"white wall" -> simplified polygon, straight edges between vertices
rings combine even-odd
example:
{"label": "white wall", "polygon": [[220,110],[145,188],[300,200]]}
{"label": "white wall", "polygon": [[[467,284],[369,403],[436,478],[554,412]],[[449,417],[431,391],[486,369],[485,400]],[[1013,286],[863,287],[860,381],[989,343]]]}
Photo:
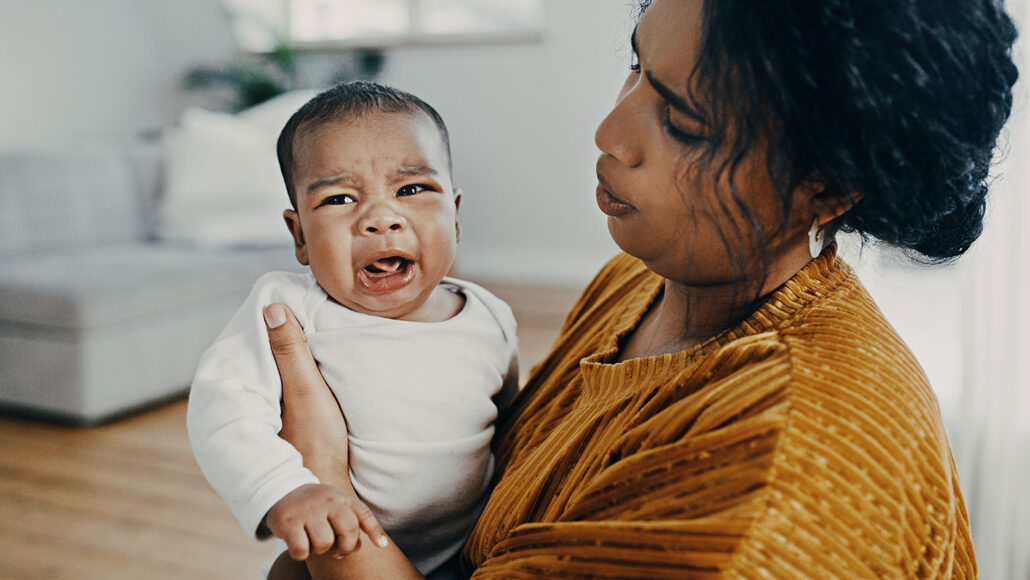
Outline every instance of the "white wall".
{"label": "white wall", "polygon": [[3,89],[0,94],[0,150],[124,140],[147,131],[154,131],[176,118],[179,107],[189,98],[180,91],[181,78],[187,69],[198,62],[218,62],[234,53],[235,46],[216,0],[90,0],[4,0],[0,2],[0,69],[3,73]]}

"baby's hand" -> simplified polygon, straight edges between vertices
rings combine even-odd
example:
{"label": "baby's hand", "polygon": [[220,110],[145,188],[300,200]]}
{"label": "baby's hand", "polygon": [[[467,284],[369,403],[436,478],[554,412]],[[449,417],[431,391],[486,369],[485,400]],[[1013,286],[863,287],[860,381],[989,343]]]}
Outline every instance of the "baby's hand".
{"label": "baby's hand", "polygon": [[309,556],[325,554],[335,547],[333,557],[340,558],[360,548],[360,531],[362,530],[381,547],[387,546],[388,541],[384,531],[369,508],[357,498],[329,485],[319,484],[307,484],[296,489],[274,504],[265,517],[265,525],[273,535],[282,539],[287,543],[291,558],[298,561],[306,560]]}

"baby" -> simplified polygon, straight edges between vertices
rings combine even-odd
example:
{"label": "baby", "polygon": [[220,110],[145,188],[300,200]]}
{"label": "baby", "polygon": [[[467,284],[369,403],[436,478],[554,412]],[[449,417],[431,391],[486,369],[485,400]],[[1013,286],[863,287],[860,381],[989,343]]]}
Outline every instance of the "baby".
{"label": "baby", "polygon": [[[460,549],[485,499],[494,466],[490,447],[494,421],[518,390],[516,325],[509,306],[476,284],[445,277],[453,262],[460,231],[455,217],[461,198],[452,185],[448,132],[435,109],[411,94],[373,83],[340,84],[316,96],[293,115],[280,135],[277,151],[293,210],[283,212],[300,263],[310,266],[310,274],[272,272],[260,277],[240,310],[204,355],[192,385],[187,422],[191,442],[201,470],[249,534],[268,536],[263,519],[273,507],[307,502],[301,487],[320,482],[303,464],[301,455],[277,434],[281,426],[281,384],[267,338],[261,310],[273,301],[287,304],[304,328],[310,348],[348,420],[352,486],[395,542],[423,574],[431,574]],[[304,513],[327,508],[305,505]],[[291,542],[295,534],[275,532]]]}

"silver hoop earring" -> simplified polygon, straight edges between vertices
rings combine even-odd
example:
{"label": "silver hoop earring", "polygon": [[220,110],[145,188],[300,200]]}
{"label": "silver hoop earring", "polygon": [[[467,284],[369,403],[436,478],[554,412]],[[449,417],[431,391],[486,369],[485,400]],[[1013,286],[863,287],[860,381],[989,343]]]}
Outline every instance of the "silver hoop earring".
{"label": "silver hoop earring", "polygon": [[810,254],[813,259],[818,257],[821,253],[824,247],[824,233],[821,229],[818,222],[818,217],[813,222],[812,226],[808,233]]}

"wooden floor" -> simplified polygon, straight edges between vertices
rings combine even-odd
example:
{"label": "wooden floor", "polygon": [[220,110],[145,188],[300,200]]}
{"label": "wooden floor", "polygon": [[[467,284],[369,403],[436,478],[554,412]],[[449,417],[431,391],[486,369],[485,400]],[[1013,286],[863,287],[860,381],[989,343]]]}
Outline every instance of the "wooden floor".
{"label": "wooden floor", "polygon": [[6,580],[111,579],[257,579],[261,563],[270,557],[272,547],[249,541],[219,497],[211,490],[194,462],[185,433],[185,401],[180,401],[110,425],[93,428],[64,427],[10,418],[0,418],[0,577]]}
{"label": "wooden floor", "polygon": [[[211,490],[193,460],[185,429],[185,400],[180,400],[111,424],[90,428],[69,427],[0,415],[0,580],[210,580],[258,579],[261,565],[272,556],[272,545],[253,542],[244,534],[221,499]],[[519,318],[523,374],[547,351],[574,293],[532,297],[530,310],[515,309]],[[520,294],[503,295],[515,306]]]}

